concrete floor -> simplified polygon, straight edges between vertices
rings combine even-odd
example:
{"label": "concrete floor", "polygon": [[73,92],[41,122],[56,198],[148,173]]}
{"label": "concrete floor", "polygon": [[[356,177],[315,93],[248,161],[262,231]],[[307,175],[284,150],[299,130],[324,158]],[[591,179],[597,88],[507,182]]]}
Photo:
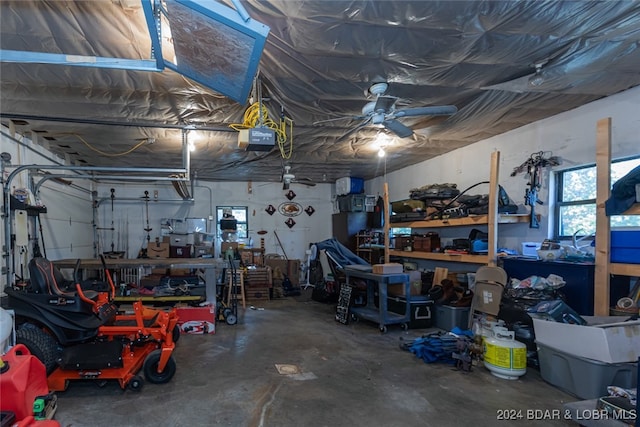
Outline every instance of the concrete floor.
{"label": "concrete floor", "polygon": [[[503,380],[492,375],[482,366],[476,366],[468,373],[456,370],[449,365],[425,363],[410,353],[399,348],[399,338],[414,339],[431,330],[402,331],[399,325],[391,325],[387,334],[380,334],[376,324],[364,321],[342,326],[334,320],[335,306],[312,301],[308,290],[300,297],[254,303],[265,310],[240,309],[238,325],[217,324],[216,335],[183,335],[174,354],[177,364],[177,373],[170,383],[162,385],[146,384],[140,392],[122,391],[114,381],[101,388],[92,383],[72,382],[67,391],[58,393],[58,410],[55,418],[65,427],[94,426],[301,426],[487,426],[506,425],[567,426],[573,423],[563,420],[541,420],[542,411],[562,410],[563,403],[578,400],[544,382],[537,371],[531,369],[519,380]],[[300,374],[281,375],[275,364],[292,364],[300,368]],[[507,410],[521,411],[520,419],[501,421],[497,418]]]}

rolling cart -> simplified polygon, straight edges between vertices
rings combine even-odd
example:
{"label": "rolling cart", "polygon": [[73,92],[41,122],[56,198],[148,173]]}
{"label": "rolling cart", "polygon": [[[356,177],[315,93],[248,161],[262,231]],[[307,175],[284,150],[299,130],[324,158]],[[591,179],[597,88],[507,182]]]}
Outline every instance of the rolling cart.
{"label": "rolling cart", "polygon": [[[365,280],[367,284],[367,301],[365,307],[351,307],[351,315],[353,320],[364,319],[378,323],[380,332],[385,333],[387,330],[387,325],[396,324],[400,324],[403,330],[409,329],[408,328],[411,317],[410,308],[410,304],[406,304],[405,313],[401,314],[388,311],[387,303],[388,299],[387,288],[389,284],[404,284],[405,295],[410,295],[410,282],[409,275],[404,273],[392,274],[377,274],[358,268],[363,266],[346,266],[343,268],[346,278],[346,285],[349,286],[352,279],[357,278]],[[378,293],[378,307],[375,306],[374,300],[376,289]]]}

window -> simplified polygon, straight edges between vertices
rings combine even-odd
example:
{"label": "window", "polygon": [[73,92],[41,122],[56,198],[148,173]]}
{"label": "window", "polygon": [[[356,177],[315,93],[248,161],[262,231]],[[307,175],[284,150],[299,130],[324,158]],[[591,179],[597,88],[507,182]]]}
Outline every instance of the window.
{"label": "window", "polygon": [[[569,238],[576,232],[581,236],[594,234],[596,230],[596,166],[591,166],[562,171],[557,173],[557,195],[555,211],[556,215],[555,234],[556,238]],[[612,162],[611,169],[611,182],[614,183],[640,164],[640,157],[621,161]],[[611,227],[640,226],[640,216],[627,216],[619,215],[610,217]]]}
{"label": "window", "polygon": [[246,239],[248,236],[248,208],[245,206],[217,206],[216,209],[217,230],[220,234],[220,222],[223,217],[224,212],[230,211],[232,215],[237,221],[237,233],[236,237],[239,239]]}

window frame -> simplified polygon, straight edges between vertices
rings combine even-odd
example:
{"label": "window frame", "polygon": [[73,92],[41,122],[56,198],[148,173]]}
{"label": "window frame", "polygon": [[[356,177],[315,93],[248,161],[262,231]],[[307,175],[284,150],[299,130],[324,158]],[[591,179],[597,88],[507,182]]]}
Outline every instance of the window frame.
{"label": "window frame", "polygon": [[[554,216],[553,227],[553,234],[555,239],[560,240],[568,240],[572,239],[573,235],[560,235],[561,219],[561,209],[568,206],[581,206],[596,205],[596,198],[592,198],[579,200],[569,201],[566,202],[562,201],[564,185],[564,179],[567,173],[570,173],[575,171],[584,170],[596,167],[596,163],[590,163],[581,166],[555,171],[554,175],[555,189],[555,199],[553,209]],[[636,160],[640,160],[640,155],[611,160],[611,165],[618,163]],[[616,182],[611,178],[611,186]]]}
{"label": "window frame", "polygon": [[[234,210],[244,210],[246,220],[244,221],[237,220],[238,228],[237,239],[248,239],[249,235],[249,210],[248,206],[232,206],[225,205],[221,206],[216,206],[216,237],[221,238],[222,236],[220,228],[220,221],[222,218],[221,212],[227,209]],[[244,231],[242,231],[240,225],[245,225],[246,235],[243,235]]]}

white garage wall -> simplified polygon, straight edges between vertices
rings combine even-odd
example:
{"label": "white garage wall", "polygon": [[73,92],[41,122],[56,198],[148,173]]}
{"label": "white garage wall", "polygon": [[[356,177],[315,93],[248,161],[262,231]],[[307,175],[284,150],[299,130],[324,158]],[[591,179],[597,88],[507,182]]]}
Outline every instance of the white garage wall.
{"label": "white garage wall", "polygon": [[[50,180],[42,184],[41,191],[36,195],[47,208],[47,213],[40,215],[42,226],[42,237],[32,216],[29,221],[29,234],[32,239],[37,237],[42,251],[46,251],[46,256],[51,259],[71,258],[91,256],[93,252],[92,219],[90,189],[86,180],[72,180],[73,186],[63,185]],[[4,126],[0,128],[3,133],[0,137],[0,151],[11,154],[11,165],[6,168],[3,180],[3,187],[10,174],[22,165],[62,165],[64,161],[54,156],[42,147],[27,139],[17,136],[19,143],[4,135],[10,135],[10,130]],[[16,275],[27,278],[27,264],[33,255],[33,240],[26,249],[27,253],[16,249],[16,257],[10,256],[5,243],[5,230],[3,222],[0,232],[0,241],[3,248],[2,269],[2,287],[7,285],[7,273],[6,269],[8,264],[10,282],[14,280]],[[25,170],[18,173],[10,183],[10,190],[29,187],[29,172]],[[10,233],[14,233],[13,221],[11,222]]]}
{"label": "white garage wall", "polygon": [[[111,227],[112,218],[110,196],[110,188],[116,188],[113,215],[116,232],[101,231],[101,243],[103,251],[110,251],[112,238],[117,250],[127,250],[129,257],[135,258],[146,240],[146,220],[145,205],[142,199],[145,190],[149,192],[151,199],[149,203],[149,225],[152,230],[149,234],[152,242],[161,235],[160,223],[162,218],[207,218],[211,215],[214,220],[208,222],[208,232],[215,231],[216,206],[248,206],[249,235],[253,240],[255,247],[260,247],[260,237],[265,238],[265,253],[284,254],[276,239],[276,232],[289,259],[304,259],[306,250],[310,243],[314,243],[331,237],[331,221],[332,207],[331,198],[332,184],[319,184],[314,187],[292,184],[291,188],[297,195],[291,202],[298,202],[304,210],[311,205],[315,211],[311,216],[304,212],[292,219],[297,223],[290,229],[284,222],[289,218],[277,212],[270,216],[265,210],[270,203],[277,209],[280,204],[288,201],[280,183],[255,182],[251,184],[252,190],[249,194],[247,182],[196,182],[193,202],[182,201],[170,184],[143,184],[111,185],[101,184],[98,188],[98,199],[108,199],[101,202],[97,210],[99,227]],[[158,190],[158,201],[154,201],[154,190]],[[261,236],[256,233],[261,230],[266,230],[267,234]],[[138,201],[120,200],[138,198]]]}
{"label": "white garage wall", "polygon": [[[547,119],[542,120],[403,169],[364,183],[367,193],[381,192],[385,179],[389,184],[390,202],[409,198],[410,189],[429,184],[450,182],[456,183],[461,191],[478,182],[488,180],[490,153],[498,149],[501,155],[499,182],[518,205],[523,205],[527,179],[523,173],[510,177],[512,170],[521,164],[534,152],[548,151],[564,160],[557,170],[595,163],[596,122],[602,118],[611,117],[613,126],[612,133],[612,157],[616,159],[640,154],[640,93],[640,86]],[[549,211],[550,172],[547,168],[543,181],[543,187],[538,196],[545,204],[536,206],[536,212],[542,214],[541,229],[529,229],[526,224],[499,226],[499,247],[518,249],[522,241],[541,241],[552,234]],[[488,186],[478,186],[467,194],[488,194]],[[530,207],[520,206],[521,212],[528,212]]]}

